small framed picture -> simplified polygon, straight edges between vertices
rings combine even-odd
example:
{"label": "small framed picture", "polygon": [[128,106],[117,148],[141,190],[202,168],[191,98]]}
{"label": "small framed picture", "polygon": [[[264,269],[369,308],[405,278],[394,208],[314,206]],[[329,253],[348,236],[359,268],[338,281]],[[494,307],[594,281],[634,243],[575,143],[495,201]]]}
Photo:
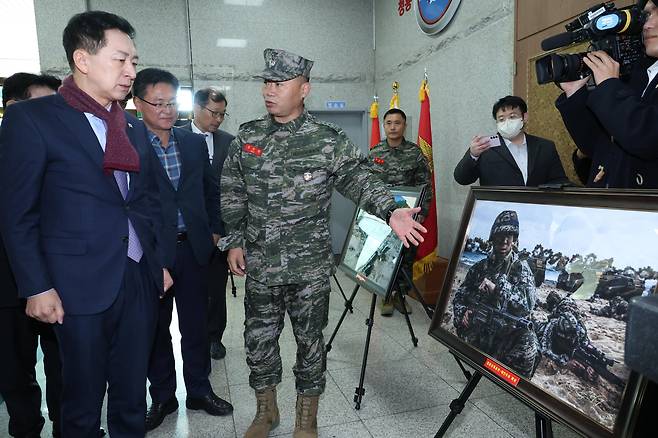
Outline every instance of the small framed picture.
{"label": "small framed picture", "polygon": [[[385,221],[371,214],[366,211],[367,206],[360,204],[353,218],[343,249],[338,267],[350,278],[365,289],[382,297],[387,297],[390,292],[397,273],[403,247],[402,243]],[[390,189],[399,207],[415,207],[420,205],[423,193],[423,187],[398,187]]]}

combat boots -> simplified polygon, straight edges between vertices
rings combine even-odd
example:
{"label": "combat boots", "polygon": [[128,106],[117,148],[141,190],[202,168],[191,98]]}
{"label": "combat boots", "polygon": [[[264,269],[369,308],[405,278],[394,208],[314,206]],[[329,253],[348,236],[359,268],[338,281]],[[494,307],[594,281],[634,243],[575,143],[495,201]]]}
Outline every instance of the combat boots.
{"label": "combat boots", "polygon": [[245,434],[244,438],[266,438],[269,432],[278,426],[280,420],[276,397],[276,387],[272,387],[260,392],[256,391],[257,411],[254,419]]}
{"label": "combat boots", "polygon": [[309,396],[297,395],[296,412],[296,420],[293,438],[318,438],[317,423],[317,417],[319,396]]}

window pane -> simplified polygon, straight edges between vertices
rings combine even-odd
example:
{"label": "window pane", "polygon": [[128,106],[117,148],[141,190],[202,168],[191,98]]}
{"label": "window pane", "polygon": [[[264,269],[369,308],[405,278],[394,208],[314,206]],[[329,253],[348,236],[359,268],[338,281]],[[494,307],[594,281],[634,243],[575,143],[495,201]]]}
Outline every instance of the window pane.
{"label": "window pane", "polygon": [[34,8],[33,0],[0,0],[0,28],[2,32],[4,43],[0,45],[0,77],[6,77],[17,72],[23,72],[40,73],[40,67]]}

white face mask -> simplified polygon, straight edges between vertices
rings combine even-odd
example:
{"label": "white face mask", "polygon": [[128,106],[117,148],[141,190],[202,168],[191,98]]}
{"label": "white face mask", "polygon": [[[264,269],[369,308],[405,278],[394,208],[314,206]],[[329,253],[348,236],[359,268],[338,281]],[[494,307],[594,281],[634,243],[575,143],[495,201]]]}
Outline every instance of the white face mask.
{"label": "white face mask", "polygon": [[518,135],[521,131],[523,127],[524,123],[523,119],[517,118],[515,119],[508,119],[501,122],[497,122],[497,129],[500,134],[506,139],[510,140]]}

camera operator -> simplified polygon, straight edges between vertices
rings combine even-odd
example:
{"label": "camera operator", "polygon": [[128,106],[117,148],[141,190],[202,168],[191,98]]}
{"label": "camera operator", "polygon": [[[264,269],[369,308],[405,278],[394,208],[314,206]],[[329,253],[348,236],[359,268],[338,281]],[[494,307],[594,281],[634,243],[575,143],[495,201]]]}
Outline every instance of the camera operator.
{"label": "camera operator", "polygon": [[593,51],[584,58],[585,65],[591,69],[596,87],[590,91],[586,87],[589,77],[576,81],[559,83],[564,93],[557,98],[556,105],[561,114],[566,127],[579,149],[592,159],[587,185],[591,187],[650,189],[658,188],[658,94],[656,90],[658,80],[658,9],[655,0],[639,0],[639,5],[647,16],[643,29],[643,38],[646,56],[635,64],[628,83],[619,80],[619,64],[604,51]]}

